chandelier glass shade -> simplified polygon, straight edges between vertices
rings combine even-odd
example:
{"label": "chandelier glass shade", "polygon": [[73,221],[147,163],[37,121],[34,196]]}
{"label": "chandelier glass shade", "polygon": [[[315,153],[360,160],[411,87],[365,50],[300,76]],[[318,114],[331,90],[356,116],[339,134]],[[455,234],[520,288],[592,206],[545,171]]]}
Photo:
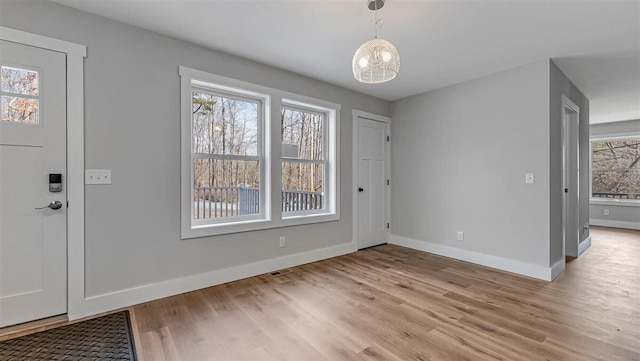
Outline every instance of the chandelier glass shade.
{"label": "chandelier glass shade", "polygon": [[355,53],[352,63],[353,72],[355,79],[363,83],[373,84],[386,82],[395,78],[399,72],[400,64],[399,54],[394,45],[387,41],[376,37],[366,42],[359,47]]}

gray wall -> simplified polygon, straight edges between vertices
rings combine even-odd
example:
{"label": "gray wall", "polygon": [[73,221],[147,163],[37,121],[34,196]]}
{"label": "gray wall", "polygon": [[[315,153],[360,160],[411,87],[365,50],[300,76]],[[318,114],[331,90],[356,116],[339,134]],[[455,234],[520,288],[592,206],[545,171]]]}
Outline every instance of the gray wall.
{"label": "gray wall", "polygon": [[589,133],[590,137],[603,137],[610,136],[633,135],[640,135],[640,119],[635,120],[630,120],[606,123],[592,124],[589,127]]}
{"label": "gray wall", "polygon": [[563,112],[561,100],[563,94],[579,107],[579,155],[580,159],[579,170],[579,221],[580,229],[579,238],[580,242],[584,241],[589,235],[588,229],[583,230],[582,226],[589,223],[589,175],[588,171],[589,167],[589,101],[581,92],[560,70],[551,60],[550,68],[549,114],[550,160],[550,192],[549,196],[550,208],[550,264],[553,265],[564,257],[562,249],[563,242],[562,219],[563,180],[562,167],[563,152],[562,147],[562,132]]}
{"label": "gray wall", "polygon": [[[596,204],[592,203],[589,207],[590,219],[593,224],[610,224],[618,226],[624,226],[636,229],[640,229],[640,207],[636,206],[619,206],[608,204]],[[593,137],[619,136],[624,135],[640,135],[640,120],[623,121],[609,123],[593,124],[590,127],[590,136]],[[609,216],[604,215],[604,209],[609,209]]]}
{"label": "gray wall", "polygon": [[[510,259],[545,267],[549,267],[549,158],[549,61],[535,63],[401,100],[392,104],[391,149],[391,165],[392,189],[391,193],[392,231],[394,235]],[[536,183],[532,185],[525,184],[525,172],[535,172]],[[456,231],[465,231],[465,241],[456,241]]]}
{"label": "gray wall", "polygon": [[[89,53],[85,61],[85,141],[86,169],[113,169],[113,184],[109,186],[86,186],[86,294],[90,296],[272,258],[352,242],[351,187],[351,109],[357,109],[388,116],[391,106],[384,101],[288,72],[163,36],[46,1],[1,1],[0,25],[86,45]],[[180,240],[180,160],[179,65],[185,66],[341,104],[341,221],[188,240]],[[278,236],[287,236],[287,248],[278,248]]]}
{"label": "gray wall", "polygon": [[[619,228],[640,229],[640,206],[621,206],[609,204],[590,204],[589,209],[590,223],[593,225],[607,226]],[[609,215],[604,215],[604,210],[609,210]]]}

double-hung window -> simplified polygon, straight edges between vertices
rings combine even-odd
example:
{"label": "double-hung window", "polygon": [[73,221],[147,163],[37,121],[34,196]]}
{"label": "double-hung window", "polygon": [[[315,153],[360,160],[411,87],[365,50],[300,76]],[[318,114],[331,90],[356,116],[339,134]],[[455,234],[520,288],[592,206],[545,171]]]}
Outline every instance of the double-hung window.
{"label": "double-hung window", "polygon": [[640,202],[640,136],[630,137],[606,139],[595,139],[591,141],[591,159],[592,163],[591,174],[591,194],[592,200],[613,200],[629,202]]}
{"label": "double-hung window", "polygon": [[194,205],[193,214],[194,224],[204,224],[228,221],[232,219],[253,219],[260,214],[260,196],[262,152],[262,142],[259,135],[262,115],[262,105],[260,100],[208,89],[204,87],[192,87],[192,123],[193,191]]}
{"label": "double-hung window", "polygon": [[284,217],[326,213],[331,205],[331,200],[326,197],[331,191],[327,193],[326,190],[332,187],[328,178],[331,174],[328,147],[328,142],[330,138],[328,134],[330,117],[329,110],[284,100],[281,112],[282,173],[281,209]]}
{"label": "double-hung window", "polygon": [[267,191],[265,179],[267,168],[265,158],[265,124],[268,96],[225,78],[203,73],[187,68],[181,68],[182,82],[182,139],[184,148],[182,154],[182,233],[184,238],[238,231],[245,229],[247,224],[266,220]]}
{"label": "double-hung window", "polygon": [[340,105],[216,75],[180,66],[181,91],[181,238],[191,238],[311,223],[339,220],[339,146],[339,117]]}

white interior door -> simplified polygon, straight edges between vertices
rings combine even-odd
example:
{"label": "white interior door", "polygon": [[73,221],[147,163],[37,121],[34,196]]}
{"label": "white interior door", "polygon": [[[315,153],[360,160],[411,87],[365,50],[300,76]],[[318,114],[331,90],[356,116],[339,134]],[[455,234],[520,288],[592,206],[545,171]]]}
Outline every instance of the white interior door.
{"label": "white interior door", "polygon": [[571,102],[571,106],[563,105],[563,175],[564,183],[563,216],[563,231],[565,255],[577,258],[578,254],[580,231],[579,218],[579,168],[578,129],[579,111],[576,105]]}
{"label": "white interior door", "polygon": [[[0,327],[21,323],[66,313],[67,274],[66,191],[66,59],[64,54],[0,40],[0,62],[2,78],[1,94],[0,145]],[[55,192],[58,183],[61,189]]]}
{"label": "white interior door", "polygon": [[359,249],[386,243],[389,235],[388,222],[388,188],[387,184],[388,176],[387,158],[388,154],[387,123],[356,117],[358,123],[357,136],[357,183],[358,187],[356,191],[357,201],[357,240]]}

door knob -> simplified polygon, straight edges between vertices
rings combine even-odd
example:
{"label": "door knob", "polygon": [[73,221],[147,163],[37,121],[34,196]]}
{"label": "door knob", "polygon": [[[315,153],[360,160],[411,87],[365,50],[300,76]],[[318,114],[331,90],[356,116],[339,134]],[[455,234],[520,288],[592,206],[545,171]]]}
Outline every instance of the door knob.
{"label": "door knob", "polygon": [[37,209],[42,209],[49,208],[53,210],[56,210],[62,208],[62,203],[58,201],[52,201],[50,204],[44,207],[34,208]]}
{"label": "door knob", "polygon": [[358,192],[362,192],[365,190],[361,187],[359,187],[358,190]]}

